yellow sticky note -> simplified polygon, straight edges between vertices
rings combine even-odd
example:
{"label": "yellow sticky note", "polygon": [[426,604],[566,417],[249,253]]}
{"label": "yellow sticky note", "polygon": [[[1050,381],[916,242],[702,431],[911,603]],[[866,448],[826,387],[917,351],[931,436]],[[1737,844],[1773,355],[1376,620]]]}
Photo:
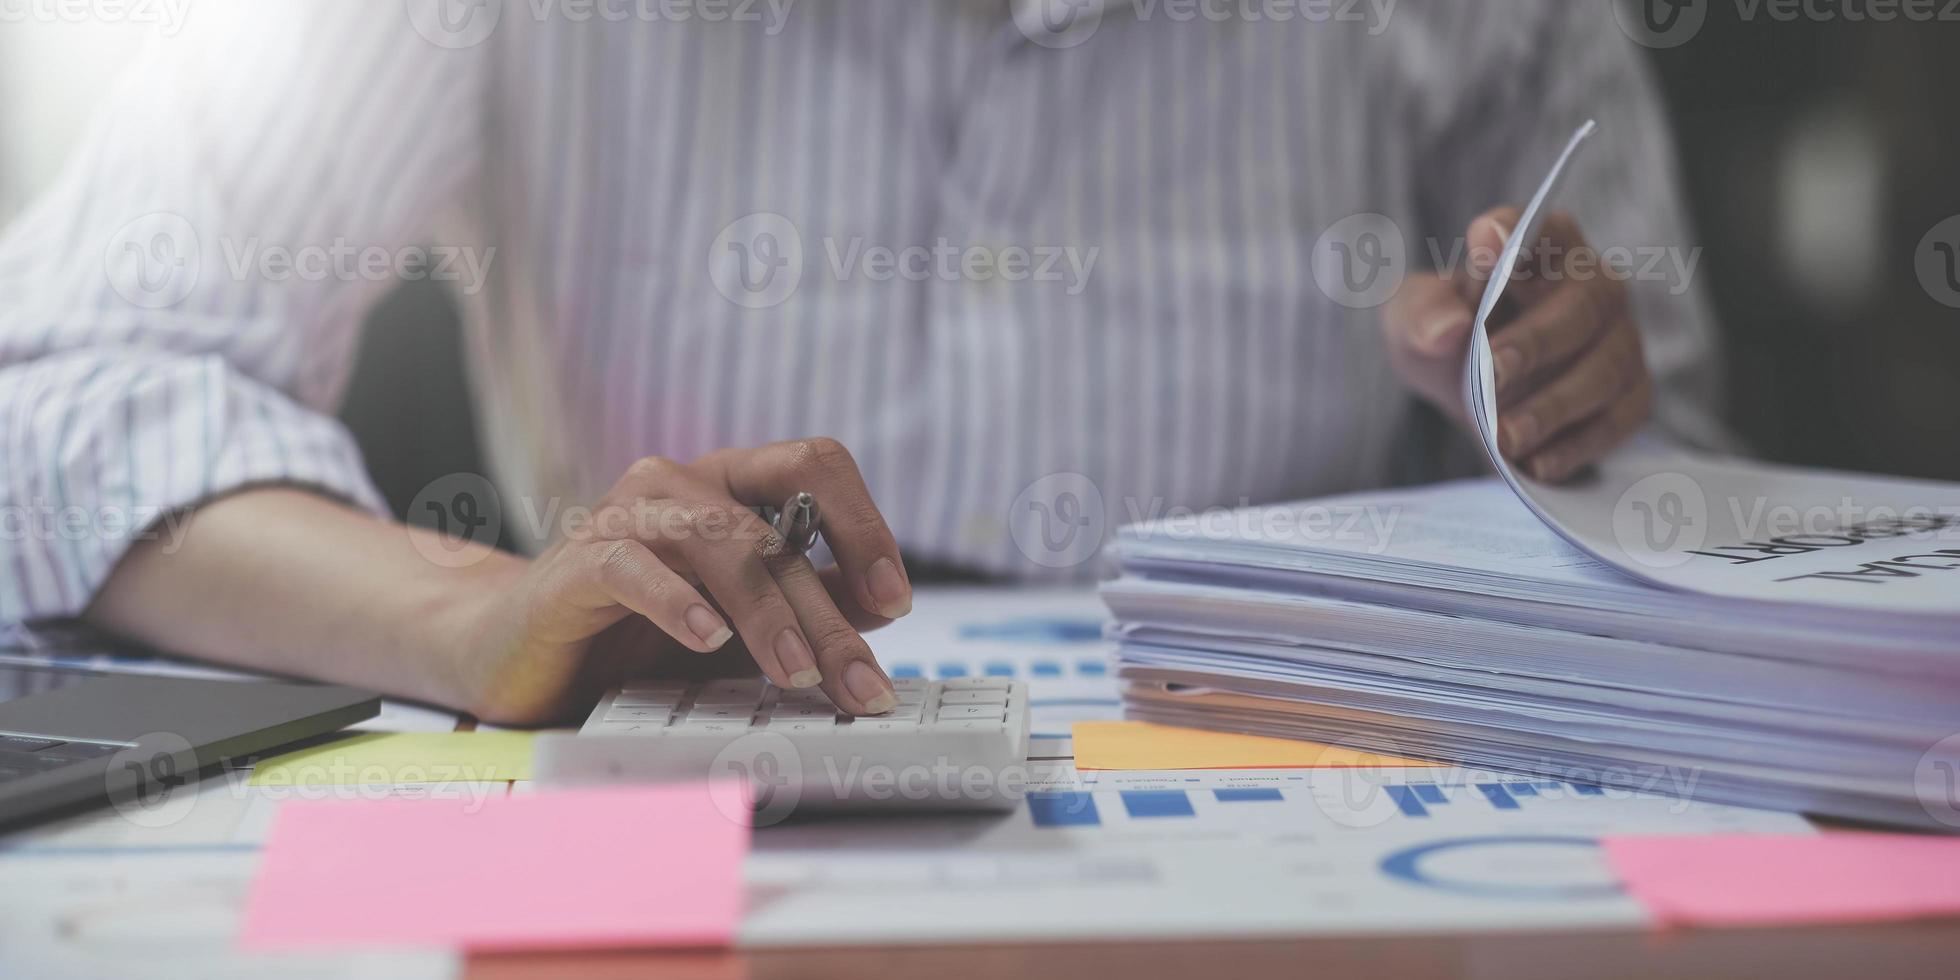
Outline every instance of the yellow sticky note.
{"label": "yellow sticky note", "polygon": [[1085,770],[1138,770],[1286,768],[1431,767],[1440,763],[1377,754],[1309,741],[1197,730],[1132,721],[1075,722],[1072,731],[1076,769]]}
{"label": "yellow sticky note", "polygon": [[363,733],[260,761],[250,780],[250,785],[275,787],[527,780],[532,774],[533,733],[509,731],[468,732]]}

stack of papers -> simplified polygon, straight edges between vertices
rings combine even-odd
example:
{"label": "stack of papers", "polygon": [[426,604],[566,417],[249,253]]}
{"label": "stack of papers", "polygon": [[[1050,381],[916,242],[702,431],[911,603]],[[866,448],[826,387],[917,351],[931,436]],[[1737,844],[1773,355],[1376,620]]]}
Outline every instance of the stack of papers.
{"label": "stack of papers", "polygon": [[[1498,451],[1488,320],[1509,278],[1494,275],[1477,314],[1465,384],[1467,409],[1498,477],[1398,492],[1186,516],[1125,528],[1111,550],[1120,574],[1103,592],[1116,617],[1117,663],[1129,717],[1178,725],[1311,739],[1376,752],[1512,769],[1564,780],[1944,829],[1960,828],[1960,486],[1811,471],[1699,456],[1647,439],[1617,451],[1573,484],[1545,486],[1514,470]],[[1525,211],[1498,267],[1513,268],[1566,164],[1593,129],[1579,130]]]}

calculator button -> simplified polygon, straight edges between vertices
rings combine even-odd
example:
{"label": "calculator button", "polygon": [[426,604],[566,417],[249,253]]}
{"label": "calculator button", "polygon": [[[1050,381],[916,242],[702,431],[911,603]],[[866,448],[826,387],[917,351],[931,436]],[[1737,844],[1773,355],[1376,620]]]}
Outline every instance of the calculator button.
{"label": "calculator button", "polygon": [[694,704],[699,705],[726,706],[756,706],[762,702],[762,690],[757,687],[751,690],[709,689],[705,688],[695,696]]}
{"label": "calculator button", "polygon": [[675,734],[681,736],[714,735],[739,735],[751,730],[747,718],[740,721],[696,720],[691,718],[675,728]]}
{"label": "calculator button", "polygon": [[923,713],[923,706],[918,704],[900,704],[885,713],[869,717],[880,719],[887,719],[902,720],[906,719],[917,720],[921,718]]}
{"label": "calculator button", "polygon": [[943,692],[941,699],[941,704],[1006,705],[1009,691],[1003,690],[954,690]]}
{"label": "calculator button", "polygon": [[708,721],[725,721],[746,723],[757,713],[754,705],[702,705],[698,703],[688,712],[687,719],[689,723]]}
{"label": "calculator button", "polygon": [[954,730],[997,731],[1001,729],[1004,719],[997,717],[986,719],[956,719],[952,720],[942,719],[934,726],[938,730]]}
{"label": "calculator button", "polygon": [[607,710],[602,720],[607,722],[624,721],[633,721],[663,724],[672,716],[671,708],[664,707],[620,706],[616,701],[613,706]]}
{"label": "calculator button", "polygon": [[634,693],[622,691],[614,696],[613,703],[616,706],[649,707],[674,707],[679,701],[680,697],[679,693]]}
{"label": "calculator button", "polygon": [[592,729],[592,734],[646,736],[658,736],[667,729],[663,724],[647,723],[602,722]]}
{"label": "calculator button", "polygon": [[994,690],[1007,691],[1013,682],[1008,678],[984,677],[949,678],[941,683],[945,691]]}
{"label": "calculator button", "polygon": [[948,704],[940,707],[936,716],[941,720],[976,718],[990,718],[997,721],[1004,720],[1005,710],[1001,705],[954,705]]}
{"label": "calculator button", "polygon": [[836,710],[827,704],[821,706],[813,705],[798,705],[778,704],[766,712],[771,719],[808,719],[821,718],[835,721]]}
{"label": "calculator button", "polygon": [[788,734],[798,734],[830,731],[835,729],[837,723],[833,715],[820,718],[770,718],[767,724],[767,731]]}
{"label": "calculator button", "polygon": [[855,732],[913,732],[919,728],[919,721],[915,719],[893,719],[880,716],[858,718],[848,728]]}
{"label": "calculator button", "polygon": [[686,688],[685,683],[671,680],[638,679],[625,681],[621,686],[621,691],[628,694],[673,697],[677,698]]}
{"label": "calculator button", "polygon": [[910,691],[926,691],[929,687],[931,682],[922,678],[897,678],[892,681],[894,691],[901,694]]}

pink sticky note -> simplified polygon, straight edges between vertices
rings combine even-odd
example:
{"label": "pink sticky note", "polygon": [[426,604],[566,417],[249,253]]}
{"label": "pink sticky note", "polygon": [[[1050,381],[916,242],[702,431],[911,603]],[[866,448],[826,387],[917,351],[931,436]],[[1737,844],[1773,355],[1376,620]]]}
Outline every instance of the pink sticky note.
{"label": "pink sticky note", "polygon": [[255,949],[330,945],[437,946],[487,950],[727,945],[741,912],[743,861],[749,840],[748,811],[723,803],[740,796],[699,781],[685,784],[562,790],[474,799],[383,799],[292,802],[282,805],[274,821],[247,912],[242,942]]}
{"label": "pink sticky note", "polygon": [[1862,921],[1960,915],[1960,838],[1864,833],[1829,833],[1813,835],[1707,835],[1604,838],[1605,853],[1627,888],[1664,922],[1691,925],[1757,925]]}

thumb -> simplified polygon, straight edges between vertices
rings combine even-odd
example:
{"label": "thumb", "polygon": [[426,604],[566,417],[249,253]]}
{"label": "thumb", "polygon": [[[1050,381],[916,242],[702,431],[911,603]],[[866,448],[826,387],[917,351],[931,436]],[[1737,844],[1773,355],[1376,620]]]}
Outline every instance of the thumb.
{"label": "thumb", "polygon": [[1483,213],[1471,221],[1465,233],[1465,261],[1452,278],[1463,301],[1474,311],[1481,303],[1483,294],[1499,258],[1521,216],[1520,209],[1513,206],[1500,206]]}
{"label": "thumb", "polygon": [[1394,345],[1407,354],[1425,360],[1456,359],[1466,344],[1472,324],[1474,309],[1463,301],[1453,283],[1439,276],[1412,274],[1406,278],[1384,309],[1384,327]]}

